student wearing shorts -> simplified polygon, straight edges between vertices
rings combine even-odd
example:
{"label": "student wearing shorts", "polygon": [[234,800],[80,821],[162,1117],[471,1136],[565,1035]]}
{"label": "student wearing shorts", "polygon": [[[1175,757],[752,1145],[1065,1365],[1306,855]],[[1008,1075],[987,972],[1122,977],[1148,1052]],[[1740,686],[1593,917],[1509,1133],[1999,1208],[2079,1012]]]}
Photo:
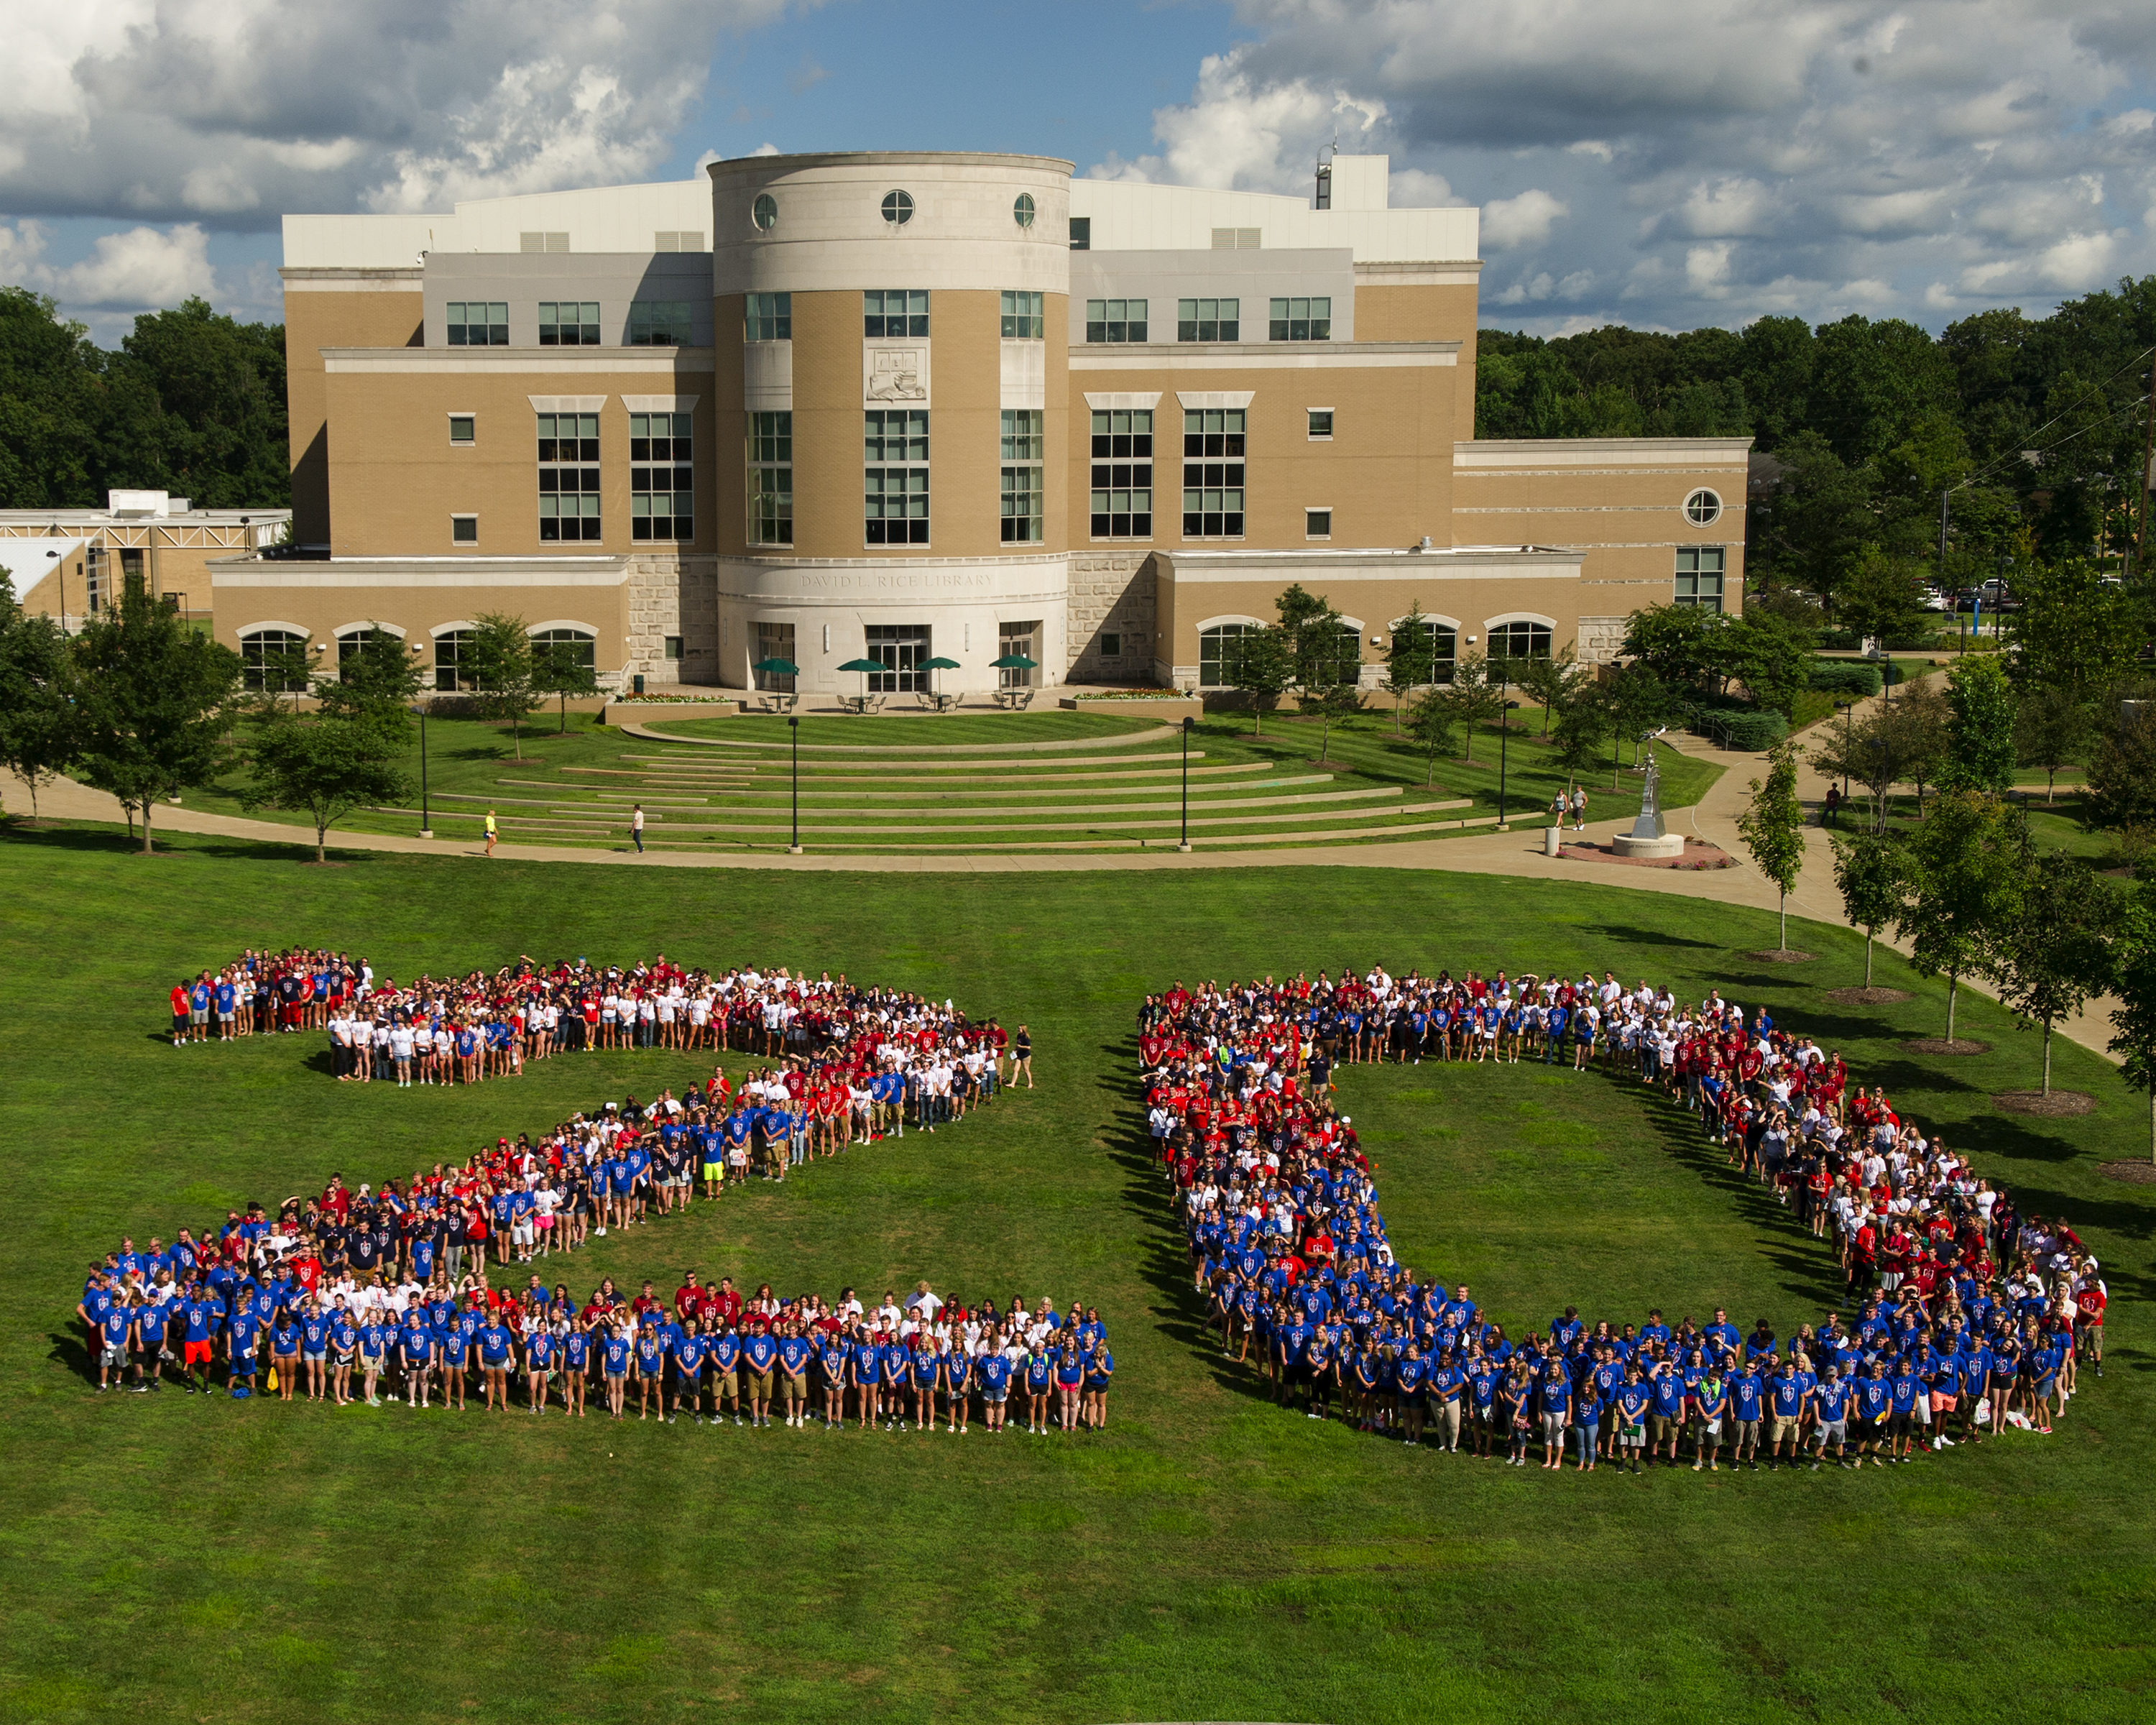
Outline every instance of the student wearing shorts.
{"label": "student wearing shorts", "polygon": [[1642,1457],[1648,1443],[1647,1411],[1652,1403],[1652,1393],[1635,1363],[1626,1367],[1625,1378],[1613,1397],[1613,1412],[1617,1423],[1616,1445],[1619,1461],[1629,1459],[1630,1471],[1636,1475],[1642,1471]]}
{"label": "student wearing shorts", "polygon": [[798,1324],[788,1323],[784,1328],[778,1343],[778,1389],[788,1428],[799,1429],[806,1426],[808,1399],[808,1374],[813,1351],[811,1343],[802,1335]]}
{"label": "student wearing shorts", "polygon": [[1852,1386],[1841,1378],[1839,1364],[1830,1361],[1826,1374],[1815,1393],[1817,1421],[1813,1430],[1814,1448],[1813,1471],[1818,1471],[1830,1444],[1833,1445],[1838,1466],[1847,1468],[1847,1430]]}
{"label": "student wearing shorts", "polygon": [[624,1419],[626,1392],[634,1346],[625,1325],[615,1324],[608,1329],[600,1345],[608,1409],[612,1418],[618,1421]]}

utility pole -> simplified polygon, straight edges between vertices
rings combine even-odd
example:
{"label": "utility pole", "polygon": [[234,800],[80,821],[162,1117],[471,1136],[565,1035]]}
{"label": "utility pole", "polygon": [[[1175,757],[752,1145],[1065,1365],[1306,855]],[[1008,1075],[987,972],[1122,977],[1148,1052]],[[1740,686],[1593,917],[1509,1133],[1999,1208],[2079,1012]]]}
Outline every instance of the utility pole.
{"label": "utility pole", "polygon": [[2148,520],[2152,501],[2151,485],[2152,468],[2156,468],[2156,363],[2152,363],[2145,402],[2143,466],[2138,481],[2142,491],[2139,529],[2135,543],[2134,567],[2138,571],[2143,568],[2148,531]]}

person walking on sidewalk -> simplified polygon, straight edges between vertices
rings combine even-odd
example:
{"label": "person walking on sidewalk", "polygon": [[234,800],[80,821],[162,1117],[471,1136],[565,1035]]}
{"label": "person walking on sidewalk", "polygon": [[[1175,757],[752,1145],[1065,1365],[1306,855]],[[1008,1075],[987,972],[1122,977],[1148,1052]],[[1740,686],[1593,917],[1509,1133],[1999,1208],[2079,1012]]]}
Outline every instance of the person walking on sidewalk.
{"label": "person walking on sidewalk", "polygon": [[645,818],[639,802],[633,806],[631,823],[631,832],[636,851],[639,854],[643,854],[644,848],[642,836]]}
{"label": "person walking on sidewalk", "polygon": [[485,818],[484,829],[486,855],[490,859],[495,853],[498,835],[496,819],[495,810],[490,807]]}

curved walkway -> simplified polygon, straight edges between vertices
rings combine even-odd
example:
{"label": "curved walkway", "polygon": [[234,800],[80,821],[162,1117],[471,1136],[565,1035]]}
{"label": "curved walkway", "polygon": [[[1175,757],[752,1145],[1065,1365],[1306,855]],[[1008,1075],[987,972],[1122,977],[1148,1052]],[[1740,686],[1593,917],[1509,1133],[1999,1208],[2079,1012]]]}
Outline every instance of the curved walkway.
{"label": "curved walkway", "polygon": [[[1739,859],[1738,866],[1710,872],[1652,869],[1543,855],[1542,810],[1523,809],[1511,831],[1331,848],[1287,845],[1181,855],[1168,848],[1065,855],[808,855],[608,851],[534,845],[499,844],[496,855],[514,860],[621,867],[778,870],[800,872],[878,872],[996,874],[1295,866],[1385,868],[1591,881],[1598,885],[1702,899],[1773,911],[1777,891],[1748,860],[1737,826],[1763,757],[1717,749],[1701,738],[1664,738],[1686,755],[1716,762],[1726,769],[1696,806],[1671,812],[1665,823],[1673,830],[1687,830]],[[1849,927],[1835,884],[1830,835],[1815,825],[1805,827],[1805,867],[1787,906],[1794,916]],[[311,848],[311,834],[290,825],[167,806],[158,811],[157,829]],[[107,794],[64,779],[40,791],[39,813],[55,819],[125,825],[126,812]],[[475,841],[332,832],[330,843],[338,850],[468,858],[484,855],[484,845]],[[1637,810],[1636,780],[1618,791],[1590,792],[1600,817],[1589,821],[1584,838],[1604,842],[1629,826]],[[2058,1029],[2061,1035],[2104,1054],[2112,1001],[2104,998]],[[28,787],[0,771],[0,795],[11,810],[28,809]],[[1829,781],[1807,767],[1800,773],[1800,795],[1815,807]],[[1881,945],[1902,946],[1882,935]]]}

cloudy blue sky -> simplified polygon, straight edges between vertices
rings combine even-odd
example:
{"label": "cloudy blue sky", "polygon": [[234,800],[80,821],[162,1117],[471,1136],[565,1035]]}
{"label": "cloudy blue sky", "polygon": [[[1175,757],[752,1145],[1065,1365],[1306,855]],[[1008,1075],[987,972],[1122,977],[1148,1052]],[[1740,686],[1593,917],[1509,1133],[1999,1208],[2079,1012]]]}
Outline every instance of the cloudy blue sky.
{"label": "cloudy blue sky", "polygon": [[1612,321],[1671,328],[1742,323],[1763,313],[1905,315],[1933,327],[1992,304],[2030,310],[2156,267],[2156,1],[1915,0],[1897,6],[1815,0],[1096,0],[1089,7],[807,0],[4,0],[12,100],[0,114],[0,280],[49,292],[109,341],[134,312],[198,292],[243,316],[276,316],[277,218],[286,211],[441,209],[460,196],[689,176],[707,155],[836,148],[998,148],[1067,156],[1082,172],[1301,193],[1322,143],[1391,155],[1395,203],[1471,203],[1484,207],[1485,320],[1548,332]]}

